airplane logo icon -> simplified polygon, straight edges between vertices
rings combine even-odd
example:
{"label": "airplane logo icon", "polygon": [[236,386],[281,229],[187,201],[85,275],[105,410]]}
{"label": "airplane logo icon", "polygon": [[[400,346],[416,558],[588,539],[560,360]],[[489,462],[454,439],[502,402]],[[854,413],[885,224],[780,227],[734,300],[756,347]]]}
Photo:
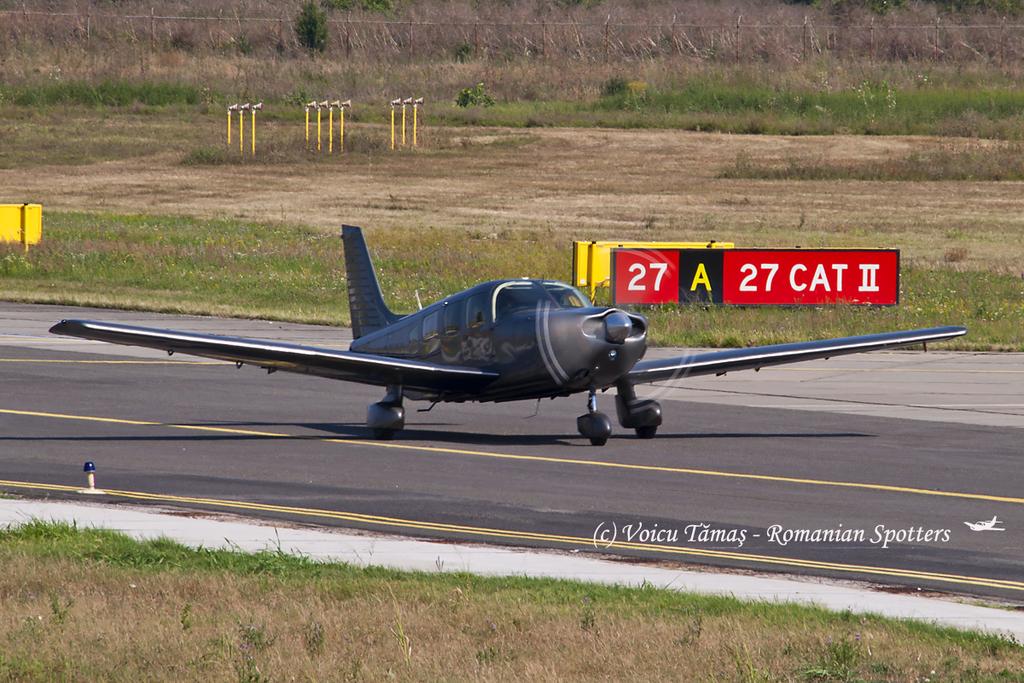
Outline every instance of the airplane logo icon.
{"label": "airplane logo icon", "polygon": [[973,531],[1005,531],[1005,528],[997,526],[1000,522],[995,515],[991,520],[984,520],[976,522],[963,522]]}

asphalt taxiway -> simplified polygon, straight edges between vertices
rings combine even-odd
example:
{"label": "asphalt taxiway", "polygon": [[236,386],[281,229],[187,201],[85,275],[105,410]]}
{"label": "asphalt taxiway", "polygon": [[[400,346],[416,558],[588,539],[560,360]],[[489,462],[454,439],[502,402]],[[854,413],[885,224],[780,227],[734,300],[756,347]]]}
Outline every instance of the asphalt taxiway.
{"label": "asphalt taxiway", "polygon": [[[158,503],[425,537],[544,547],[668,563],[870,580],[895,591],[929,590],[987,596],[1024,604],[1024,473],[1021,468],[1024,415],[1024,357],[1018,354],[964,354],[939,351],[879,353],[680,382],[646,391],[663,399],[665,423],[655,441],[638,440],[620,428],[605,448],[592,447],[575,433],[575,417],[585,409],[583,396],[531,404],[440,405],[425,414],[408,405],[408,427],[394,442],[374,442],[362,424],[367,404],[380,399],[377,389],[196,359],[50,336],[45,331],[60,318],[92,318],[346,348],[346,332],[314,326],[0,303],[0,488],[20,495],[77,497],[85,459],[95,461],[105,500]],[[1004,531],[973,531],[964,524],[995,517]],[[602,407],[614,412],[610,393]]]}

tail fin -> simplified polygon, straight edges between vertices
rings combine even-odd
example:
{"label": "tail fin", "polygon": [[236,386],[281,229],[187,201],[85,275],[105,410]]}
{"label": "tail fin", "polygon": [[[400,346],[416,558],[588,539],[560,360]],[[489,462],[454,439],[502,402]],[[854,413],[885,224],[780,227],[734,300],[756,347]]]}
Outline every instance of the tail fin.
{"label": "tail fin", "polygon": [[348,294],[353,333],[353,337],[357,338],[388,326],[401,318],[389,310],[384,301],[382,294],[362,232],[360,227],[344,225],[342,231],[348,290]]}

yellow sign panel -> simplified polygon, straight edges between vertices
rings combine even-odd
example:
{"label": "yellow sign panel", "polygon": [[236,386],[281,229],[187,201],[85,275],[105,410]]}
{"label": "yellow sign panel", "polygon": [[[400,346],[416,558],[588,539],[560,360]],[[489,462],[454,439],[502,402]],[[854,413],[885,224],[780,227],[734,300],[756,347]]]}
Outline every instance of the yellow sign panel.
{"label": "yellow sign panel", "polygon": [[615,241],[574,241],[573,246],[573,284],[578,287],[588,289],[590,297],[593,298],[597,289],[610,287],[611,277],[611,251],[615,248],[656,249],[729,249],[734,247],[734,243],[712,241],[700,242]]}
{"label": "yellow sign panel", "polygon": [[38,204],[0,204],[0,242],[20,242],[26,249],[31,245],[37,244],[41,240],[42,232],[42,206]]}

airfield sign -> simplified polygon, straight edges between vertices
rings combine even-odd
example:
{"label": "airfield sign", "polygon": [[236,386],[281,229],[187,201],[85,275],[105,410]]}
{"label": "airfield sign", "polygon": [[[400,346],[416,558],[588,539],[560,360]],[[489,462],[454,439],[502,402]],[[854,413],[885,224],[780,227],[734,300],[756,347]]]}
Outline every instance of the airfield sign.
{"label": "airfield sign", "polygon": [[843,304],[868,305],[897,305],[899,300],[899,251],[892,249],[649,249],[619,248],[612,251],[613,303],[621,304],[707,303],[741,305],[820,305]]}

